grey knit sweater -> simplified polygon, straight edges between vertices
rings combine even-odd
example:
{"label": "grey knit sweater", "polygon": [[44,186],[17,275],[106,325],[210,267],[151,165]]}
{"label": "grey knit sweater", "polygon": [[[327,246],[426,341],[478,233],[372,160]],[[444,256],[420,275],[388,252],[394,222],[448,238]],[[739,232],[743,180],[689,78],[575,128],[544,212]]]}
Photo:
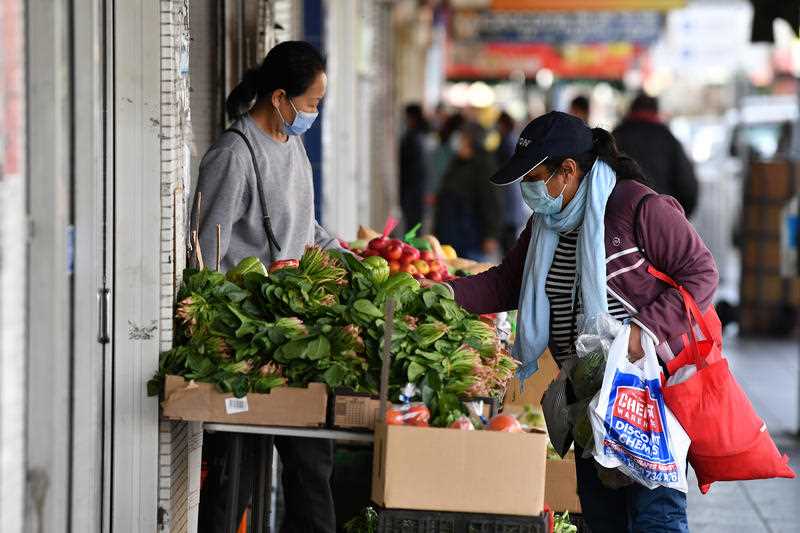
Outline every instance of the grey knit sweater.
{"label": "grey knit sweater", "polygon": [[[212,145],[201,162],[199,178],[192,206],[191,229],[197,229],[197,218],[199,214],[199,238],[205,264],[213,269],[216,256],[216,225],[221,227],[220,251],[222,271],[227,271],[247,256],[257,256],[268,266],[273,260],[300,258],[306,246],[316,244],[326,248],[338,248],[338,243],[316,220],[314,214],[314,195],[311,166],[300,137],[290,136],[288,142],[280,143],[261,130],[248,114],[231,126],[245,133],[253,146],[261,175],[264,195],[274,234],[282,251],[270,250],[262,220],[262,212],[252,159],[243,139],[234,133],[225,133]],[[203,193],[199,213],[197,209],[197,192]]]}

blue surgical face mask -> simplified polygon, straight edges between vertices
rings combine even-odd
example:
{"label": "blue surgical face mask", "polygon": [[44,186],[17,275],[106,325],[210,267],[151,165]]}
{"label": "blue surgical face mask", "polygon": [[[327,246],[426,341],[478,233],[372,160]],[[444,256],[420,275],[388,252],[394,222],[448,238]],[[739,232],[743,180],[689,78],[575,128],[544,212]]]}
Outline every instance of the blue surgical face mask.
{"label": "blue surgical face mask", "polygon": [[284,123],[284,130],[287,135],[302,135],[312,126],[318,116],[318,112],[311,113],[297,110],[290,98],[289,100],[290,104],[295,112],[295,118],[291,124],[287,123],[277,107],[279,115]]}
{"label": "blue surgical face mask", "polygon": [[523,199],[533,212],[544,215],[551,215],[560,212],[563,206],[563,193],[566,188],[566,182],[560,194],[556,197],[551,196],[546,186],[547,184],[558,171],[557,169],[544,181],[540,180],[532,182],[520,182],[521,190]]}

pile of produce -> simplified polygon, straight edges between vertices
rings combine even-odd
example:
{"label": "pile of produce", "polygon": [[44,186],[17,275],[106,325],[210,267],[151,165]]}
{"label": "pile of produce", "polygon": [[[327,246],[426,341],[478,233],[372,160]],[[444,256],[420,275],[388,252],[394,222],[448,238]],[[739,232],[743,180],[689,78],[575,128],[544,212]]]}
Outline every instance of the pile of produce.
{"label": "pile of produce", "polygon": [[352,250],[357,254],[367,258],[372,257],[381,257],[387,261],[391,273],[405,272],[417,279],[425,278],[439,282],[455,278],[450,273],[444,261],[436,256],[432,250],[421,250],[409,243],[398,239],[394,239],[381,235],[370,240],[363,249],[357,247],[365,243],[353,243],[356,247]]}
{"label": "pile of produce", "polygon": [[389,263],[392,272],[404,271],[419,279],[425,278],[437,281],[444,281],[458,277],[464,277],[483,272],[494,265],[474,261],[458,257],[452,246],[446,244],[442,245],[434,235],[417,236],[420,223],[403,235],[401,239],[390,239],[388,236],[397,222],[390,218],[381,234],[369,228],[359,227],[357,240],[349,243],[341,242],[342,246],[363,257],[378,256],[385,258]]}
{"label": "pile of produce", "polygon": [[399,398],[401,389],[411,382],[421,393],[421,399],[429,409],[431,425],[446,426],[465,413],[460,397],[501,395],[516,365],[498,339],[494,328],[457,305],[446,287],[436,285],[424,290],[408,271],[391,274],[389,264],[377,255],[361,261],[353,256],[311,247],[299,261],[285,261],[271,266],[269,274],[257,259],[248,257],[226,275],[215,271],[186,269],[177,301],[175,347],[161,355],[158,373],[148,385],[149,393],[158,394],[165,375],[180,375],[187,379],[217,384],[219,390],[241,397],[252,391],[262,393],[280,385],[303,386],[311,382],[324,382],[332,388],[346,387],[358,392],[378,394],[384,331],[385,304],[390,298],[396,301],[389,391],[391,400]]}

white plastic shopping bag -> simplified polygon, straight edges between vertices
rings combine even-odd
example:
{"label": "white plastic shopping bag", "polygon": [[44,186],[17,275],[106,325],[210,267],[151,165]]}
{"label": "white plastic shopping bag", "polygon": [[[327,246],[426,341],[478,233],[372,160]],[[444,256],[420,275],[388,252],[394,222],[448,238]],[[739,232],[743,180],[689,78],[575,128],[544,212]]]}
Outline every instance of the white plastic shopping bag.
{"label": "white plastic shopping bag", "polygon": [[625,325],[615,339],[610,348],[601,390],[593,399],[588,408],[595,440],[594,455],[596,461],[607,468],[617,468],[634,480],[650,489],[663,486],[687,492],[686,461],[690,440],[677,420],[666,406],[662,394],[660,378],[661,371],[658,362],[654,344],[648,335],[641,333],[645,357],[632,364],[628,359],[629,325]]}

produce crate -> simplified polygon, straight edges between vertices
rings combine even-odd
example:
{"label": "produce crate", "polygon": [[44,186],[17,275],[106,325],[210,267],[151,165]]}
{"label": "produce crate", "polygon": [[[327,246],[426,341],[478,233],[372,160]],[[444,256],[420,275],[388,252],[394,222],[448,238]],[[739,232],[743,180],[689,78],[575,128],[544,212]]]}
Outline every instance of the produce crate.
{"label": "produce crate", "polygon": [[502,515],[404,510],[377,509],[379,519],[377,533],[547,533],[549,529],[549,517],[545,514],[533,517],[526,517]]}
{"label": "produce crate", "polygon": [[236,424],[299,427],[325,427],[327,406],[327,386],[320,383],[311,383],[306,387],[279,387],[266,394],[249,394],[242,398],[235,398],[231,393],[221,393],[214,384],[190,382],[179,376],[167,376],[164,389],[163,416],[168,419]]}
{"label": "produce crate", "polygon": [[373,431],[380,407],[380,402],[378,398],[365,393],[356,393],[346,389],[337,389],[331,397],[328,416],[330,428],[340,429]]}
{"label": "produce crate", "polygon": [[578,528],[576,533],[592,533],[586,522],[582,514],[574,514],[570,513],[570,522]]}

